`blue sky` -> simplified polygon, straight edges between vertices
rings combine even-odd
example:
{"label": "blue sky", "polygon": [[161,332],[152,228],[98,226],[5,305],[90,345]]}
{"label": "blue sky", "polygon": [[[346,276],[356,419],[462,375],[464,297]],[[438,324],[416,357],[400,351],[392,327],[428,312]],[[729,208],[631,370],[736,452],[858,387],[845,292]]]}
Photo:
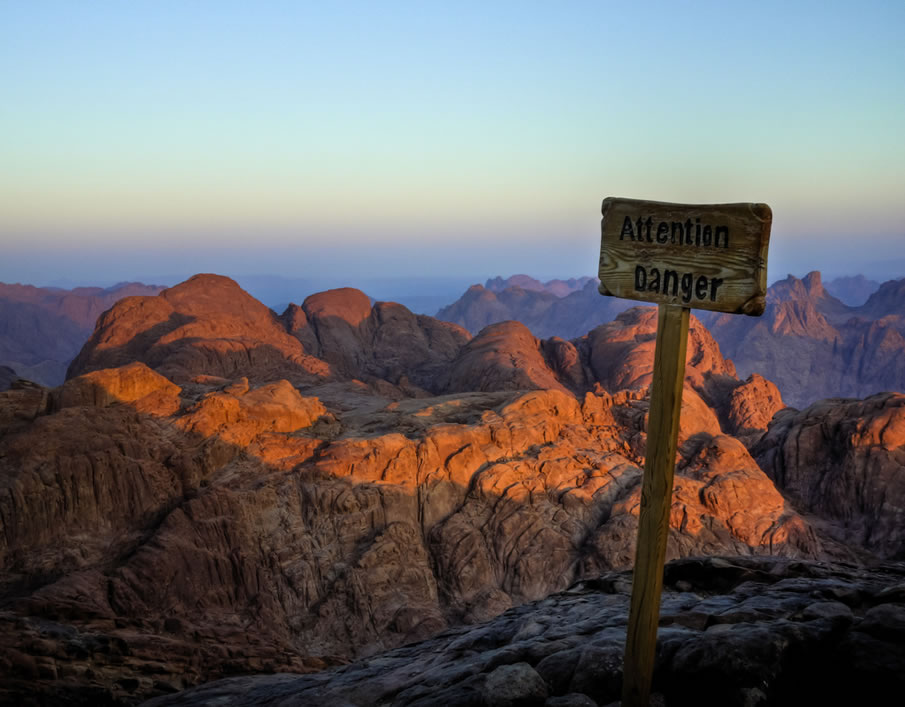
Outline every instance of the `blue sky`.
{"label": "blue sky", "polygon": [[599,245],[599,204],[608,195],[690,202],[767,201],[775,211],[769,278],[821,268],[830,274],[873,269],[881,277],[905,274],[905,2],[675,3],[41,2],[0,2],[0,210],[0,281],[107,281],[207,271],[332,278],[349,284],[366,277],[482,277],[524,271],[544,277],[593,274]]}

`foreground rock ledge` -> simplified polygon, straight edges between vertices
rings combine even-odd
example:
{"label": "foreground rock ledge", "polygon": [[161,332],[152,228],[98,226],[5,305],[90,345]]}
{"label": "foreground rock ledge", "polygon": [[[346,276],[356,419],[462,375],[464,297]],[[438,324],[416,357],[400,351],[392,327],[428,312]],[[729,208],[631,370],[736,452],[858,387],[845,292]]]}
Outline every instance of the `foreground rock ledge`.
{"label": "foreground rock ledge", "polygon": [[[722,705],[883,704],[885,695],[901,695],[905,684],[905,563],[889,563],[869,569],[824,563],[771,558],[735,558],[681,559],[667,564],[654,688],[656,700],[667,705]],[[606,705],[619,701],[630,578],[629,572],[613,572],[578,583],[563,593],[513,609],[484,624],[459,628],[341,668],[308,675],[276,675],[227,678],[145,703],[149,706],[178,705],[446,705]]]}

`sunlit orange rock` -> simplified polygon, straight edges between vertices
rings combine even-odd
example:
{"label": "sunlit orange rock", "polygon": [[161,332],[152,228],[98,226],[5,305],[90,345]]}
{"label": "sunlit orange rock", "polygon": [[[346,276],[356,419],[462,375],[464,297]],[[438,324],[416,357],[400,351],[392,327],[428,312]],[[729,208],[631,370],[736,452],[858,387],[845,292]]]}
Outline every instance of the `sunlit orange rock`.
{"label": "sunlit orange rock", "polygon": [[134,409],[151,414],[165,416],[175,414],[180,407],[179,396],[181,388],[140,362],[135,362],[118,368],[97,370],[69,380],[60,389],[57,397],[59,406],[63,408],[84,405],[103,407],[116,403],[127,403]]}

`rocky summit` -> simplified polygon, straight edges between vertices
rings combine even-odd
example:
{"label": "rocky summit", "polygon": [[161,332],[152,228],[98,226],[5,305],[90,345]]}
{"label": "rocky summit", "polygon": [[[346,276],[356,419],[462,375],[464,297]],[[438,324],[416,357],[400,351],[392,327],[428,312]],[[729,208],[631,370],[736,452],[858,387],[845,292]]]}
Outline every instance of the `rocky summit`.
{"label": "rocky summit", "polygon": [[[154,296],[126,297],[104,313],[61,387],[47,388],[16,379],[0,396],[0,698],[11,704],[132,704],[237,674],[275,674],[220,683],[178,699],[292,704],[581,704],[606,703],[618,695],[618,654],[638,518],[656,318],[651,308],[636,308],[574,340],[539,339],[517,322],[494,324],[473,337],[464,329],[346,289],[318,293],[277,316],[227,278],[202,274]],[[830,665],[861,665],[883,686],[900,674],[897,654],[875,665],[876,656],[895,640],[901,576],[889,561],[903,557],[896,512],[902,501],[901,395],[826,402],[802,412],[785,409],[775,384],[757,375],[741,381],[703,325],[691,326],[667,557],[727,556],[725,563],[680,562],[666,610],[657,689],[678,705],[696,684],[727,671],[712,704],[751,704],[797,694],[792,670],[823,645]],[[714,649],[738,640],[738,655]],[[302,683],[279,673],[313,674]]]}

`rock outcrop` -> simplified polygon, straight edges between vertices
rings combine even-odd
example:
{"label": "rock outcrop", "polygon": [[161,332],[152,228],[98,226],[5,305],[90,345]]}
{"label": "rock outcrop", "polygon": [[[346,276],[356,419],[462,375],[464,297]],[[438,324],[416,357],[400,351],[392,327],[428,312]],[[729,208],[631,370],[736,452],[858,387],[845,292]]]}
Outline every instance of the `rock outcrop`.
{"label": "rock outcrop", "polygon": [[905,395],[885,393],[862,400],[824,400],[802,411],[786,410],[778,414],[768,433],[762,438],[755,450],[757,459],[763,469],[797,508],[831,521],[829,528],[840,541],[884,557],[905,558],[905,509]]}
{"label": "rock outcrop", "polygon": [[[486,327],[460,351],[450,366],[445,387],[449,392],[543,389],[568,390],[551,367],[551,361],[545,356],[544,343],[534,337],[527,327],[517,321],[508,321]],[[581,364],[576,351],[572,358],[577,370],[581,372]],[[560,367],[560,372],[568,377],[570,372],[567,368]],[[583,376],[578,381],[584,388],[588,384]],[[566,342],[561,343],[567,347],[572,346]]]}
{"label": "rock outcrop", "polygon": [[239,288],[231,279],[215,275],[197,275],[192,278],[155,296],[129,297],[121,300],[98,320],[94,333],[69,368],[69,377],[104,368],[114,368],[138,360],[177,383],[182,384],[201,374],[233,378],[243,376],[256,381],[284,378],[302,383],[309,383],[330,377],[329,365],[307,354],[299,340],[290,335],[273,312]]}
{"label": "rock outcrop", "polygon": [[448,366],[469,339],[469,334],[458,326],[423,315],[416,315],[400,304],[379,301],[373,305],[365,294],[351,287],[319,293],[308,297],[300,308],[292,304],[283,315],[291,333],[302,342],[307,352],[325,360],[341,375],[366,381],[381,380],[398,387],[403,394],[439,393]]}
{"label": "rock outcrop", "polygon": [[[502,322],[485,328],[461,350],[444,378],[443,389],[450,392],[539,389],[559,389],[581,396],[588,392],[631,390],[645,391],[652,381],[657,319],[657,310],[647,307],[635,307],[619,315],[614,321],[596,328],[583,337],[570,342],[555,338],[540,341],[520,322]],[[692,316],[686,362],[685,428],[697,427],[712,434],[723,432],[740,435],[749,443],[756,441],[776,411],[783,407],[781,396],[773,384],[759,376],[752,376],[745,382],[737,380],[732,362],[724,358],[708,331]]]}

